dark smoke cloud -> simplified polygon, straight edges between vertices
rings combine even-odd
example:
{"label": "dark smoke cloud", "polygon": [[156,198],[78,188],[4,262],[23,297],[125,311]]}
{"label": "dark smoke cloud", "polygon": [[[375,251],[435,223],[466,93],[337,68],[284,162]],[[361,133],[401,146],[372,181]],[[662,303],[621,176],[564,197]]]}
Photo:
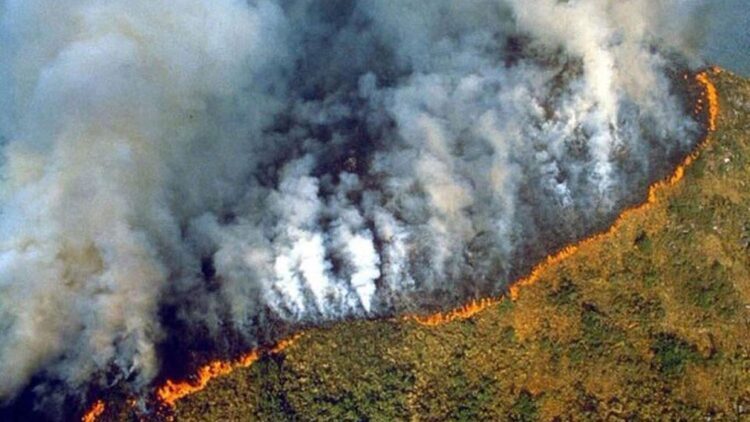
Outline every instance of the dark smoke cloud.
{"label": "dark smoke cloud", "polygon": [[0,30],[0,133],[4,139],[0,197],[0,398],[11,399],[36,376],[38,391],[48,396],[50,384],[67,394],[93,382],[103,387],[121,383],[136,391],[148,385],[161,369],[158,345],[175,339],[170,323],[183,328],[182,334],[218,339],[231,330],[248,346],[269,338],[273,321],[291,325],[426,309],[497,292],[548,251],[607,223],[623,205],[631,202],[696,140],[698,127],[687,115],[671,81],[677,67],[695,64],[698,35],[689,27],[702,1],[501,0],[449,1],[174,0],[170,1],[7,0],[2,3]]}

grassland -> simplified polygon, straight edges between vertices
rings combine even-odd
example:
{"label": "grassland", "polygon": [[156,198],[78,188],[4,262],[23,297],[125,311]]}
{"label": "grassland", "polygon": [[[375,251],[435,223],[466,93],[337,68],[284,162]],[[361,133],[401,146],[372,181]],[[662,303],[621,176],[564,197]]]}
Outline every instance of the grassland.
{"label": "grassland", "polygon": [[178,421],[283,420],[389,421],[396,420],[750,420],[750,83],[725,72],[712,76],[721,97],[718,129],[679,183],[657,191],[654,205],[625,214],[615,231],[580,246],[573,254],[542,269],[535,283],[523,287],[515,300],[505,299],[468,318],[428,327],[411,320],[359,321],[310,330],[283,352],[263,356],[257,363],[213,380],[206,389],[179,400],[173,414]]}

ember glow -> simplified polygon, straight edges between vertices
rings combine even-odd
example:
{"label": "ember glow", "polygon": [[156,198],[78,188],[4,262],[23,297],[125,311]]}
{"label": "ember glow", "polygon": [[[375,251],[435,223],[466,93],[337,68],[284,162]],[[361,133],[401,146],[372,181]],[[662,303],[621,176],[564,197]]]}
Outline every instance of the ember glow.
{"label": "ember glow", "polygon": [[105,403],[101,400],[97,400],[91,407],[84,415],[81,420],[83,422],[95,422],[104,412],[106,408]]}
{"label": "ember glow", "polygon": [[[705,94],[704,101],[707,102],[708,124],[708,128],[710,132],[716,131],[719,112],[719,105],[718,92],[714,84],[711,82],[709,74],[706,72],[702,72],[697,77],[697,81],[705,87]],[[717,74],[722,71],[718,68],[712,68],[712,73]]]}
{"label": "ember glow", "polygon": [[[530,273],[520,286],[577,248],[546,255],[606,227],[694,148],[701,132],[685,82],[677,76],[703,65],[692,24],[705,9],[702,1],[598,0],[478,0],[474,2],[390,0],[175,0],[0,0],[0,138],[3,155],[0,172],[0,400],[12,404],[19,394],[54,418],[66,404],[94,392],[111,389],[144,398],[168,371],[164,363],[183,362],[197,349],[216,359],[187,381],[169,381],[158,390],[166,403],[203,387],[208,380],[257,359],[252,353],[237,361],[226,357],[273,343],[302,327],[351,318],[403,317],[469,304],[451,312],[416,318],[427,325],[463,318],[493,304],[510,281]],[[710,115],[715,91],[705,98]]]}

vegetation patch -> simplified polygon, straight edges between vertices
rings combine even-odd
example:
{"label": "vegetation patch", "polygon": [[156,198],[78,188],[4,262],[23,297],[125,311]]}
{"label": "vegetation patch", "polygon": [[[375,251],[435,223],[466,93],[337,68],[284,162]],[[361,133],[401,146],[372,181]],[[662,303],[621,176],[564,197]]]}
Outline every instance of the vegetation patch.
{"label": "vegetation patch", "polygon": [[677,376],[683,373],[685,365],[691,362],[695,362],[699,360],[700,356],[697,351],[696,347],[681,339],[675,335],[670,333],[662,333],[657,336],[652,346],[652,350],[654,353],[654,359],[659,371],[663,374],[670,376]]}

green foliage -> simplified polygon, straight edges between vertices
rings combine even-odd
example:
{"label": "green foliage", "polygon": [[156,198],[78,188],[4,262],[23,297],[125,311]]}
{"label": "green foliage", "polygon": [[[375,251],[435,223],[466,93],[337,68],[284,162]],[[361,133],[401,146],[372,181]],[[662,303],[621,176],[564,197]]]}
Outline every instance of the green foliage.
{"label": "green foliage", "polygon": [[465,374],[461,373],[452,377],[454,383],[449,391],[451,400],[450,411],[445,419],[459,421],[474,421],[486,418],[487,408],[492,405],[493,398],[498,394],[497,386],[490,377],[483,376],[476,382],[469,381]]}
{"label": "green foliage", "polygon": [[536,403],[533,397],[529,392],[524,390],[517,397],[508,415],[508,420],[515,422],[530,422],[538,420]]}
{"label": "green foliage", "polygon": [[699,360],[700,356],[697,352],[695,347],[671,333],[662,333],[657,335],[652,346],[652,350],[655,356],[654,358],[659,371],[663,374],[670,376],[676,376],[682,374],[687,363]]}
{"label": "green foliage", "polygon": [[616,303],[625,308],[624,311],[633,316],[633,318],[643,322],[656,321],[662,319],[666,314],[665,310],[661,301],[656,298],[648,298],[637,292],[631,292],[631,293],[618,296]]}
{"label": "green foliage", "polygon": [[733,316],[738,304],[737,292],[728,276],[725,268],[719,262],[714,261],[708,273],[703,277],[692,277],[687,280],[686,287],[686,293],[690,303],[701,308],[715,313],[723,317],[729,317]]}
{"label": "green foliage", "polygon": [[599,310],[596,305],[589,303],[582,304],[581,321],[583,329],[583,341],[589,353],[598,354],[604,353],[605,351],[603,346],[615,343],[623,339],[623,333],[608,321],[608,317]]}
{"label": "green foliage", "polygon": [[504,300],[502,301],[501,301],[497,308],[498,308],[498,313],[502,315],[505,314],[513,309],[514,305],[512,301],[508,300]]}
{"label": "green foliage", "polygon": [[649,254],[653,251],[653,244],[651,239],[650,239],[645,231],[641,231],[634,241],[634,243],[637,249],[644,253]]}
{"label": "green foliage", "polygon": [[556,288],[551,291],[549,296],[551,301],[555,304],[559,306],[569,305],[573,304],[577,296],[577,287],[569,278],[565,277]]}

